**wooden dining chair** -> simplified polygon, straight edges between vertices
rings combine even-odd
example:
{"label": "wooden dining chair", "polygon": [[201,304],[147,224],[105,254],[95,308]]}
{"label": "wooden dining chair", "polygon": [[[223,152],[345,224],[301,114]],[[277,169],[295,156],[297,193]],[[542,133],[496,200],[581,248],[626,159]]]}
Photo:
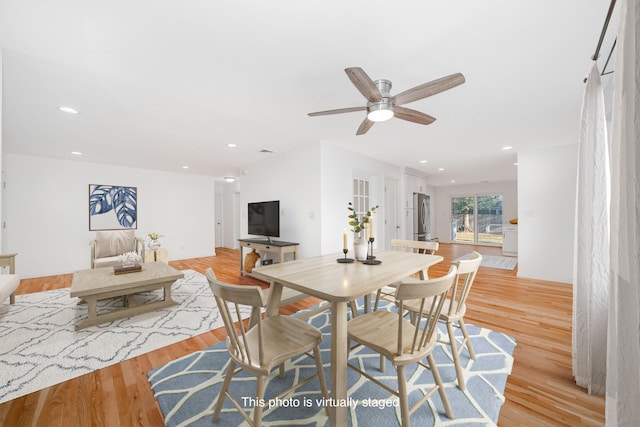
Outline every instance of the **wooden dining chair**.
{"label": "wooden dining chair", "polygon": [[[410,415],[438,390],[447,416],[451,419],[455,417],[451,408],[432,353],[437,343],[438,336],[437,323],[447,295],[453,283],[458,268],[452,265],[447,275],[415,283],[406,284],[401,282],[397,285],[396,298],[399,308],[398,312],[384,311],[375,311],[361,315],[349,321],[347,325],[348,339],[365,346],[385,357],[396,367],[398,388],[395,390],[379,381],[358,367],[350,363],[347,365],[386,390],[399,397],[400,401],[402,427],[410,426]],[[415,363],[431,370],[436,385],[409,409],[405,366]],[[421,302],[419,306],[420,312],[424,313],[424,321],[415,325],[403,317],[403,303],[408,300]],[[428,366],[422,362],[425,357],[428,362]]]}
{"label": "wooden dining chair", "polygon": [[[287,316],[271,316],[263,318],[260,310],[266,306],[267,296],[259,286],[234,285],[218,281],[210,267],[206,271],[206,276],[223,319],[227,334],[226,344],[230,357],[229,363],[222,387],[217,400],[212,418],[214,422],[218,420],[225,398],[229,399],[249,425],[256,427],[261,425],[263,408],[259,403],[254,406],[252,418],[243,407],[230,393],[228,389],[233,376],[243,370],[256,376],[256,391],[254,396],[257,403],[264,400],[266,380],[273,368],[296,356],[305,354],[315,359],[316,373],[281,393],[275,399],[280,399],[317,377],[323,398],[327,399],[328,395],[319,345],[323,337],[320,331],[302,320]],[[251,307],[251,317],[248,323],[254,326],[246,326],[246,321],[241,320],[240,306]],[[308,352],[313,351],[313,355]]]}
{"label": "wooden dining chair", "polygon": [[[465,381],[461,364],[460,357],[461,351],[466,347],[471,359],[475,361],[476,357],[464,321],[464,316],[466,312],[466,300],[469,294],[483,256],[474,250],[466,259],[455,260],[453,264],[457,267],[457,273],[449,296],[445,302],[444,307],[439,317],[440,321],[446,323],[448,337],[448,341],[439,341],[444,343],[449,344],[455,367],[459,387],[463,392],[466,388]],[[403,308],[412,316],[413,324],[418,319],[418,315],[421,311],[419,301],[406,301]],[[455,327],[460,329],[463,336],[459,346],[455,336]]]}
{"label": "wooden dining chair", "polygon": [[[391,246],[392,250],[416,253],[421,253],[435,255],[439,247],[439,242],[435,241],[419,241],[411,240],[391,239]],[[393,297],[395,290],[395,284],[390,284],[378,290],[376,294],[374,306],[374,311],[377,311],[381,298],[386,297]],[[428,279],[428,273],[426,270],[422,273],[424,279]]]}

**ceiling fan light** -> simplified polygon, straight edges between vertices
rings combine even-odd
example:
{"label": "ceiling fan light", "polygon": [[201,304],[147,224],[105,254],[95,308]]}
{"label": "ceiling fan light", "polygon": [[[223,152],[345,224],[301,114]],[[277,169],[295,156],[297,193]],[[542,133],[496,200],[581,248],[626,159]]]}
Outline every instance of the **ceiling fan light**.
{"label": "ceiling fan light", "polygon": [[385,121],[391,119],[394,115],[393,109],[389,108],[384,104],[380,104],[376,105],[373,105],[368,108],[368,112],[367,117],[370,120],[374,122],[380,122]]}

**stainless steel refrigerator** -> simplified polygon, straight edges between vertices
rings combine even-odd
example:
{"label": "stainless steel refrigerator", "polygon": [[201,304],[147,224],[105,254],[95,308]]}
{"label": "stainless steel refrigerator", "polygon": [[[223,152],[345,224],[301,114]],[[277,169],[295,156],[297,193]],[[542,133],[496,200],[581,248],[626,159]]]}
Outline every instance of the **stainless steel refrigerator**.
{"label": "stainless steel refrigerator", "polygon": [[430,196],[420,193],[413,193],[413,212],[414,216],[413,221],[413,240],[423,241],[427,241],[431,239],[430,220]]}

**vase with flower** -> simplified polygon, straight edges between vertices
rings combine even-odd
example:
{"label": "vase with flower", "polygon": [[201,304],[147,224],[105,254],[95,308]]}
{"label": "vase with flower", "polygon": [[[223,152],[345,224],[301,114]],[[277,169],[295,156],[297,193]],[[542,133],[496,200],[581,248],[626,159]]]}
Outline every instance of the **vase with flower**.
{"label": "vase with flower", "polygon": [[155,232],[151,232],[147,234],[147,238],[151,239],[150,240],[148,244],[148,248],[151,250],[155,250],[160,248],[161,246],[159,239],[164,236],[162,234]]}
{"label": "vase with flower", "polygon": [[371,232],[371,227],[373,220],[373,214],[379,206],[377,205],[368,210],[367,212],[361,215],[356,212],[352,202],[348,202],[349,215],[348,216],[349,220],[348,224],[351,226],[351,230],[354,234],[354,256],[356,260],[363,261],[367,259],[367,254],[368,246],[367,241],[361,234],[366,231],[369,236]]}

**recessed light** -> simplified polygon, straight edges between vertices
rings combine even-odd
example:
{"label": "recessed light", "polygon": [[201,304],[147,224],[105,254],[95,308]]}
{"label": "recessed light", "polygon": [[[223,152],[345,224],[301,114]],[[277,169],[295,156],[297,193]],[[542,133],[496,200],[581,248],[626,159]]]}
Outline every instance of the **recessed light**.
{"label": "recessed light", "polygon": [[64,106],[58,106],[57,109],[62,112],[69,114],[78,114],[78,111],[73,108]]}
{"label": "recessed light", "polygon": [[506,146],[502,147],[502,150],[509,150],[513,148],[512,146]]}
{"label": "recessed light", "polygon": [[457,182],[454,180],[449,181],[452,183],[453,183]]}
{"label": "recessed light", "polygon": [[425,160],[420,160],[419,163],[424,164],[425,164],[429,161]]}
{"label": "recessed light", "polygon": [[514,162],[513,164],[514,166],[518,166],[518,162]]}
{"label": "recessed light", "polygon": [[73,155],[80,156],[83,154],[80,152],[76,151],[72,151],[71,154]]}
{"label": "recessed light", "polygon": [[237,144],[233,143],[229,143],[228,142],[227,147],[232,148],[236,148],[237,146]]}
{"label": "recessed light", "polygon": [[185,165],[186,166],[182,166],[182,169],[190,169],[190,167]]}
{"label": "recessed light", "polygon": [[438,171],[444,171],[445,169],[441,167],[442,168],[438,168]]}

